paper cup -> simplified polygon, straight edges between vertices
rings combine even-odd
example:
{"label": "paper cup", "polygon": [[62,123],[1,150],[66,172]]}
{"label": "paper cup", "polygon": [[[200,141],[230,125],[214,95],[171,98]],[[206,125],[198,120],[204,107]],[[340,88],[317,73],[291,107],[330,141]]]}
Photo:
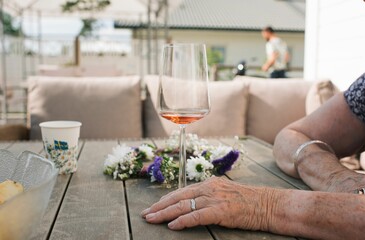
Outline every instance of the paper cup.
{"label": "paper cup", "polygon": [[66,174],[75,172],[77,169],[78,141],[79,140],[81,123],[76,121],[49,121],[47,122],[43,122],[38,125],[41,127],[42,137],[44,148],[46,153],[46,157],[54,162],[56,166],[59,170],[59,174]]}

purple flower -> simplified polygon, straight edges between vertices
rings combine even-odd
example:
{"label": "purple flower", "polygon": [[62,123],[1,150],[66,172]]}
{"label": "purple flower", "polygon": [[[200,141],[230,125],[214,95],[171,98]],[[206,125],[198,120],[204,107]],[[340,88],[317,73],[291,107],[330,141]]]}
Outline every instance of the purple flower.
{"label": "purple flower", "polygon": [[148,174],[152,175],[152,171],[154,167],[154,162],[148,166],[147,171]]}
{"label": "purple flower", "polygon": [[222,175],[226,172],[232,169],[232,165],[235,163],[239,156],[239,152],[235,150],[233,150],[223,157],[212,161],[212,164],[214,165],[215,171],[218,173],[216,174]]}
{"label": "purple flower", "polygon": [[206,157],[207,153],[207,150],[205,150],[200,154],[204,157]]}
{"label": "purple flower", "polygon": [[163,183],[165,179],[161,171],[161,167],[163,159],[162,157],[156,156],[154,159],[154,161],[148,168],[147,172],[154,177],[157,182],[159,183]]}

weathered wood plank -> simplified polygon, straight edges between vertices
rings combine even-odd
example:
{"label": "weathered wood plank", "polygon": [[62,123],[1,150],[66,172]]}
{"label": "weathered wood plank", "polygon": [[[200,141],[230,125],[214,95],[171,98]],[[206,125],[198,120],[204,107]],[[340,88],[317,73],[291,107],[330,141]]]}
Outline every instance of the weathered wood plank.
{"label": "weathered wood plank", "polygon": [[0,149],[8,149],[12,144],[13,146],[14,142],[6,141],[1,141],[0,144]]}
{"label": "weathered wood plank", "polygon": [[129,239],[130,235],[129,236],[127,213],[125,205],[125,201],[124,190],[122,181],[116,181],[107,176],[103,175],[103,166],[105,157],[117,143],[116,141],[102,142],[103,141],[86,142],[80,156],[78,168],[77,172],[73,174],[56,221],[53,230],[49,239]]}
{"label": "weathered wood plank", "polygon": [[[50,200],[44,215],[41,221],[39,226],[32,235],[32,240],[40,240],[47,239],[52,229],[55,220],[57,216],[58,212],[63,200],[63,198],[72,175],[58,175],[53,191],[51,195]],[[83,145],[83,141],[79,141],[79,154],[81,150]],[[42,144],[41,156],[45,152]]]}
{"label": "weathered wood plank", "polygon": [[232,170],[226,173],[227,176],[234,181],[249,185],[261,186],[265,186],[279,188],[296,188],[279,177],[278,177],[269,172],[250,159],[245,158]]}
{"label": "weathered wood plank", "polygon": [[57,214],[58,210],[63,198],[63,196],[66,190],[66,188],[70,178],[70,175],[59,175],[57,179],[52,193],[45,213],[38,227],[32,235],[32,240],[40,240],[47,239],[47,237],[51,230],[54,221],[57,216]]}
{"label": "weathered wood plank", "polygon": [[145,220],[141,218],[140,213],[143,210],[149,207],[160,199],[164,195],[173,190],[167,189],[160,185],[151,183],[148,179],[135,179],[131,180],[126,180],[126,186],[130,218],[133,238],[133,240],[150,239],[168,240],[197,239],[201,240],[208,239],[213,239],[205,227],[197,227],[180,231],[173,231],[168,229],[167,224],[155,224],[157,225],[148,224]]}
{"label": "weathered wood plank", "polygon": [[285,240],[283,239],[290,240],[294,240],[296,239],[292,237],[282,236],[264,232],[252,231],[245,231],[238,229],[229,229],[217,226],[209,226],[212,232],[215,239],[218,240],[240,240],[244,239],[251,240]]}
{"label": "weathered wood plank", "polygon": [[[255,138],[247,137],[240,142],[243,144],[247,152],[248,158],[255,162],[262,167],[274,175],[287,182],[299,189],[310,190],[310,188],[304,183],[301,180],[293,178],[287,175],[278,168],[273,157],[272,149],[269,144],[264,144],[260,141],[255,140]],[[234,140],[228,139],[222,139],[223,142],[229,145],[234,144]]]}
{"label": "weathered wood plank", "polygon": [[10,146],[7,150],[8,150],[17,156],[22,152],[25,151],[30,151],[39,154],[43,149],[43,143],[40,141],[19,141],[21,142],[16,142]]}

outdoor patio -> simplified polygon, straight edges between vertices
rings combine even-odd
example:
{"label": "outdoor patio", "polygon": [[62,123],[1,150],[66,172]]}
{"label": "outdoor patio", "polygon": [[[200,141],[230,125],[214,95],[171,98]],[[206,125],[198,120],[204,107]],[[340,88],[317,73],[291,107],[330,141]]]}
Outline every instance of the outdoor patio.
{"label": "outdoor patio", "polygon": [[[171,191],[181,182],[181,175],[188,178],[190,173],[181,172],[182,160],[182,149],[187,151],[187,158],[194,157],[210,161],[229,161],[229,154],[237,154],[237,158],[220,174],[218,165],[212,165],[200,182],[214,175],[240,184],[302,192],[317,190],[299,174],[296,161],[300,152],[310,144],[302,143],[292,155],[296,173],[288,174],[277,162],[274,145],[279,133],[289,125],[311,116],[351,85],[363,65],[364,55],[350,58],[344,50],[344,43],[351,48],[361,48],[357,41],[348,41],[357,32],[352,29],[338,39],[330,33],[338,13],[344,2],[333,4],[325,0],[317,4],[303,0],[224,0],[77,0],[0,0],[0,38],[1,42],[0,91],[1,112],[0,127],[0,149],[9,151],[0,153],[0,167],[11,169],[16,165],[1,160],[2,155],[13,158],[25,150],[53,160],[52,168],[60,169],[54,155],[68,142],[55,140],[48,145],[41,123],[52,121],[76,122],[82,124],[74,147],[60,157],[66,161],[71,154],[78,166],[48,180],[49,189],[38,190],[47,197],[36,226],[29,237],[26,228],[8,227],[9,221],[4,217],[9,211],[0,207],[0,239],[228,239],[298,239],[304,235],[255,228],[233,229],[209,224],[180,231],[170,231],[165,224],[155,225],[140,217],[140,213]],[[285,78],[270,78],[270,68],[263,67],[270,59],[262,29],[271,25],[279,38],[285,40],[288,58]],[[365,153],[338,157],[328,144],[319,139],[320,151],[327,150],[339,158],[340,165],[354,173],[364,173]],[[334,69],[326,61],[339,65],[330,49],[338,49],[339,55],[349,60],[347,74],[338,67]],[[183,52],[166,52],[166,45],[179,46],[190,43],[191,55],[184,63]],[[122,155],[136,157],[128,166],[119,161],[118,169],[111,162]],[[170,80],[176,85],[171,96],[166,93],[164,82]],[[158,175],[154,175],[158,158],[164,181],[159,182]],[[200,78],[207,87],[201,91],[202,84],[181,84],[181,80],[193,82]],[[179,128],[176,123],[180,123],[180,131],[187,134],[187,145],[182,145],[186,135],[175,135]],[[195,212],[195,198],[191,198],[188,206]],[[182,110],[175,116],[176,112],[163,112],[168,108]],[[203,43],[203,55],[194,48]],[[200,109],[187,106],[198,101]],[[30,157],[20,157],[16,161],[29,161]],[[55,27],[47,29],[47,25],[54,21]],[[17,196],[8,204],[17,204]],[[198,178],[190,177],[189,185]],[[288,147],[297,144],[288,141]],[[332,36],[333,42],[329,43],[328,36]],[[169,57],[175,57],[169,62],[165,59]],[[29,190],[25,182],[25,194]],[[185,64],[176,68],[180,61]],[[351,2],[351,9],[357,4]]]}

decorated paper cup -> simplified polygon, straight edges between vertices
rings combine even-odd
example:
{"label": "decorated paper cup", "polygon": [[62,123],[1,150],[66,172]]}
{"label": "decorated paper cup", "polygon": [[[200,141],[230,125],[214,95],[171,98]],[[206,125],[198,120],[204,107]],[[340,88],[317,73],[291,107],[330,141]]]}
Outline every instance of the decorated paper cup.
{"label": "decorated paper cup", "polygon": [[80,132],[81,123],[76,121],[49,121],[47,122],[43,122],[39,124],[41,128],[43,142],[47,158],[53,161],[59,170],[59,174],[66,174],[75,172],[77,169],[77,165],[78,143]]}

